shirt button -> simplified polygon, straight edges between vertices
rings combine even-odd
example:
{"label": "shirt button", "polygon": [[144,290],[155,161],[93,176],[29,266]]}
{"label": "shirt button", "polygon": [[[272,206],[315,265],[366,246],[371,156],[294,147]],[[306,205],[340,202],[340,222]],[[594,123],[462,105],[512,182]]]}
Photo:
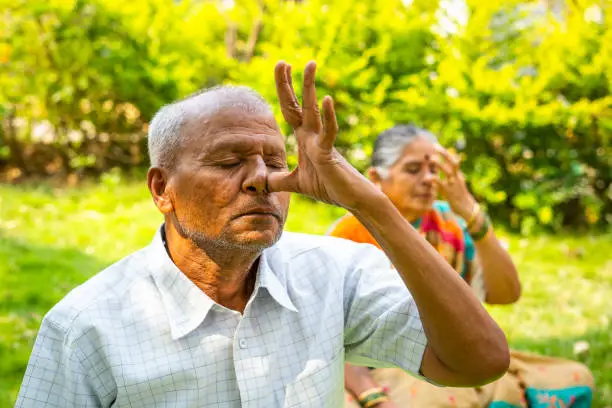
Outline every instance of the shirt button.
{"label": "shirt button", "polygon": [[246,349],[247,347],[247,340],[243,338],[244,339],[240,339],[239,343],[239,347],[243,349]]}

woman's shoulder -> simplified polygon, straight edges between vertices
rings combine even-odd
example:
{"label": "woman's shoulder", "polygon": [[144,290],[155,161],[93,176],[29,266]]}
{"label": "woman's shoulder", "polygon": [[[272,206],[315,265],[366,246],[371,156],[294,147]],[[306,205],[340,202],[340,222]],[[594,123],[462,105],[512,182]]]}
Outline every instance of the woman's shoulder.
{"label": "woman's shoulder", "polygon": [[346,229],[350,229],[354,228],[358,226],[359,222],[355,216],[349,213],[335,220],[327,231],[325,235],[330,235],[335,236],[340,232]]}
{"label": "woman's shoulder", "polygon": [[461,230],[465,233],[467,232],[467,226],[465,221],[459,216],[454,213],[449,203],[445,201],[440,200],[436,200],[433,205],[431,210],[434,215],[442,219],[445,224],[450,228]]}
{"label": "woman's shoulder", "polygon": [[434,213],[446,221],[450,221],[454,223],[458,223],[461,226],[462,219],[453,212],[451,207],[449,203],[445,201],[440,200],[436,200],[432,207],[432,212]]}
{"label": "woman's shoulder", "polygon": [[467,259],[471,261],[474,257],[475,251],[473,240],[467,228],[467,224],[465,220],[453,212],[448,202],[439,200],[441,201],[435,201],[432,207],[432,211],[439,217],[445,221],[441,221],[449,231],[454,231],[457,237],[461,237],[464,245]]}
{"label": "woman's shoulder", "polygon": [[342,238],[362,243],[369,243],[378,246],[375,240],[368,231],[355,216],[349,213],[334,222],[327,232],[326,235]]}

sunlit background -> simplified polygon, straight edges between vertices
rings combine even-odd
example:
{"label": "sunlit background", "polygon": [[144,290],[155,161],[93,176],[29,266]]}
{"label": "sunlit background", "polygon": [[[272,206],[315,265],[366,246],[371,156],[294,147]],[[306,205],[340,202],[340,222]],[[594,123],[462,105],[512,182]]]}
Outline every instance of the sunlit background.
{"label": "sunlit background", "polygon": [[[460,155],[472,191],[493,218],[520,271],[525,293],[516,306],[489,308],[505,330],[513,347],[586,362],[597,377],[596,407],[612,407],[612,145],[612,1],[375,0],[114,1],[0,0],[0,273],[0,407],[12,407],[42,315],[69,291],[105,266],[148,243],[161,220],[148,195],[143,179],[147,168],[146,135],[148,122],[160,106],[204,87],[234,82],[256,88],[273,106],[287,138],[291,165],[296,164],[294,139],[279,113],[272,70],[278,59],[291,63],[297,80],[306,61],[318,61],[317,92],[334,96],[341,131],[337,146],[358,169],[364,171],[377,133],[396,123],[414,122],[431,130]],[[344,211],[294,196],[287,230],[322,234]]]}

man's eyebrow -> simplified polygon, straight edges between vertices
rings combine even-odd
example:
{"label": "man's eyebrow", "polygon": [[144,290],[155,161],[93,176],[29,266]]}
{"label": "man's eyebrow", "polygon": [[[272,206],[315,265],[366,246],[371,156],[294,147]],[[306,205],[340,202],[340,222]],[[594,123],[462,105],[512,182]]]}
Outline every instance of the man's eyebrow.
{"label": "man's eyebrow", "polygon": [[[253,146],[243,142],[240,138],[233,138],[231,139],[213,141],[207,149],[198,155],[199,158],[213,157],[217,154],[232,153],[242,154],[255,152]],[[286,152],[281,145],[265,143],[263,147],[263,153],[265,156],[282,157],[286,157]]]}

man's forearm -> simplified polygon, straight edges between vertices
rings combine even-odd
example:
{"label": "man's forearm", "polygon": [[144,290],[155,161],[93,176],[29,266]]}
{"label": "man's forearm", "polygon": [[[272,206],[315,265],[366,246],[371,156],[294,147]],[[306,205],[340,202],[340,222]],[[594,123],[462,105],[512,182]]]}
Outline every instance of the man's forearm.
{"label": "man's forearm", "polygon": [[459,374],[481,373],[505,360],[508,353],[507,344],[504,334],[482,306],[470,288],[435,249],[407,222],[387,197],[381,194],[372,198],[353,213],[370,232],[381,246],[396,268],[416,302],[431,350],[435,355],[449,370]]}

